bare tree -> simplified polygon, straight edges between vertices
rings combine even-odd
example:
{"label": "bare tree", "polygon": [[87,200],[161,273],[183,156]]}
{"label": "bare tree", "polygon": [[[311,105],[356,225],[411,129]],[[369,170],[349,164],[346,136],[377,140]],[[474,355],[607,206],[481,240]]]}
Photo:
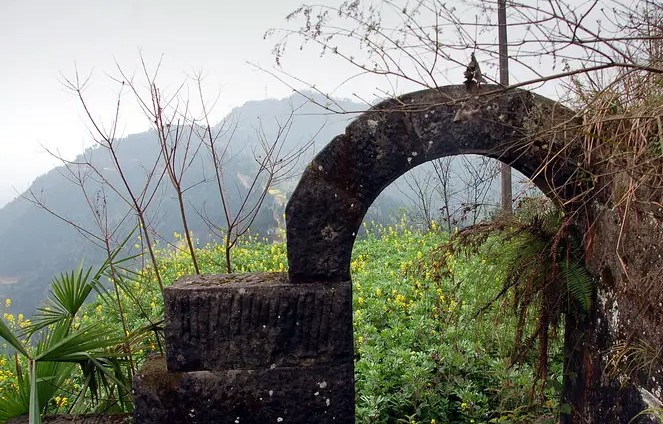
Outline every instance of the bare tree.
{"label": "bare tree", "polygon": [[[85,167],[91,170],[95,176],[123,200],[135,213],[138,221],[141,234],[146,243],[155,275],[161,289],[163,291],[163,283],[161,278],[150,231],[150,223],[146,211],[155,198],[166,170],[159,168],[160,158],[156,157],[146,170],[146,176],[143,186],[138,190],[133,189],[125,173],[125,168],[119,159],[118,148],[121,140],[117,135],[123,90],[128,84],[123,80],[118,82],[120,88],[115,110],[115,114],[108,128],[95,118],[85,97],[84,92],[89,79],[82,80],[77,70],[72,79],[64,78],[65,87],[71,90],[78,98],[91,126],[90,133],[97,146],[103,149],[108,153],[113,170],[117,173],[118,181],[113,181],[111,175],[100,169],[89,160],[75,165]],[[134,87],[130,83],[128,87]],[[156,78],[155,74],[152,79]]]}
{"label": "bare tree", "polygon": [[[158,83],[160,63],[151,72],[141,56],[138,76],[126,73],[118,63],[116,77],[110,77],[118,89],[115,113],[109,124],[105,124],[96,118],[85,95],[90,77],[82,79],[77,70],[71,78],[64,78],[64,85],[73,92],[80,101],[90,126],[90,133],[96,145],[95,157],[103,156],[103,161],[93,161],[90,156],[82,156],[76,161],[67,161],[61,158],[71,182],[80,187],[93,213],[99,232],[91,230],[50,208],[39,193],[31,193],[31,201],[71,225],[97,245],[110,249],[122,226],[111,230],[104,226],[105,212],[95,208],[87,185],[91,182],[108,191],[127,205],[136,219],[150,264],[161,290],[164,286],[154,245],[155,238],[165,240],[175,248],[179,248],[157,232],[155,225],[160,204],[167,192],[173,192],[177,202],[184,240],[195,272],[200,273],[195,244],[189,222],[191,212],[204,222],[212,233],[222,239],[225,252],[225,270],[232,273],[231,251],[251,227],[274,186],[290,178],[298,168],[301,157],[313,143],[316,135],[297,143],[287,142],[298,110],[293,105],[289,115],[282,120],[276,120],[276,134],[268,134],[261,121],[256,122],[254,146],[234,151],[231,146],[236,125],[229,121],[214,125],[210,121],[211,105],[205,98],[201,73],[168,91],[161,90]],[[135,159],[128,160],[119,152],[124,140],[118,134],[121,101],[127,94],[138,105],[152,127],[158,153],[146,163],[137,164]],[[189,189],[206,184],[215,185],[221,207],[221,221],[218,213],[211,214],[204,205],[192,205],[187,199]],[[240,158],[254,163],[230,179],[227,174],[228,164]],[[187,174],[198,163],[203,170],[211,168],[213,174],[192,178]],[[137,167],[142,171],[142,180],[137,181],[135,176]],[[192,98],[188,94],[192,84],[196,94]],[[240,180],[239,186],[229,182]],[[108,198],[103,195],[104,206]],[[129,220],[126,214],[122,222]]]}
{"label": "bare tree", "polygon": [[[489,82],[498,83],[498,66],[501,50],[508,50],[511,81],[485,90],[481,94],[495,94],[515,88],[546,89],[546,95],[556,89],[561,101],[577,107],[579,117],[592,105],[579,99],[575,87],[582,86],[585,92],[608,93],[614,88],[614,82],[628,75],[641,74],[660,75],[663,71],[659,61],[653,60],[663,38],[660,21],[655,20],[662,8],[658,2],[642,0],[635,4],[623,3],[618,0],[581,2],[558,0],[540,3],[502,2],[508,13],[508,24],[496,22],[498,2],[447,0],[355,0],[343,2],[340,6],[303,5],[288,15],[286,28],[268,30],[266,36],[275,40],[274,53],[277,67],[272,73],[295,89],[303,85],[313,86],[287,70],[289,48],[317,49],[322,56],[330,56],[351,65],[358,72],[348,78],[371,77],[370,84],[377,84],[376,91],[386,97],[398,95],[401,88],[433,88],[446,84],[459,84],[471,55],[475,54],[483,70],[483,77]],[[508,29],[510,40],[500,46],[498,32]],[[342,108],[327,107],[342,113]],[[314,89],[324,91],[318,84]]]}
{"label": "bare tree", "polygon": [[153,79],[150,86],[151,103],[147,104],[141,100],[144,112],[154,123],[154,128],[159,142],[161,157],[168,176],[176,195],[185,239],[196,274],[200,274],[200,271],[187,218],[184,194],[188,189],[204,181],[198,181],[187,187],[183,186],[183,179],[186,172],[192,165],[197,157],[202,144],[195,134],[196,126],[195,120],[189,122],[188,101],[184,103],[183,110],[179,110],[176,98],[166,99],[165,104],[167,105],[174,101],[173,113],[169,114],[165,109],[164,100]]}
{"label": "bare tree", "polygon": [[[472,50],[492,70],[499,58],[498,25],[494,21],[498,4],[483,1],[397,0],[345,1],[339,7],[320,5],[303,5],[288,15],[287,21],[300,23],[300,27],[269,30],[266,36],[280,36],[274,49],[277,65],[285,64],[284,55],[289,44],[318,46],[322,54],[334,55],[356,67],[361,74],[380,75],[396,80],[400,79],[427,88],[437,87],[443,81],[459,82]],[[654,40],[661,40],[661,35],[648,31],[633,32],[632,28],[652,25],[645,9],[658,7],[649,0],[638,3],[639,10],[618,1],[610,1],[610,8],[596,1],[579,3],[555,0],[550,2],[531,4],[505,2],[509,12],[509,23],[503,26],[510,28],[511,40],[504,46],[511,52],[508,58],[515,65],[513,75],[520,75],[519,82],[509,87],[526,86],[579,74],[618,68],[637,69],[660,73],[661,69],[648,62],[647,46]],[[489,81],[497,81],[496,74],[484,73]]]}
{"label": "bare tree", "polygon": [[454,227],[461,225],[475,224],[486,217],[499,203],[493,195],[497,187],[497,176],[500,172],[497,161],[486,157],[461,155],[456,157],[446,157],[434,160],[430,165],[406,174],[396,184],[397,189],[404,195],[410,205],[407,209],[409,219],[414,225],[431,229],[433,221],[438,220],[443,223],[449,233],[453,232]]}
{"label": "bare tree", "polygon": [[204,140],[214,165],[214,178],[223,210],[224,226],[211,220],[206,212],[203,216],[211,231],[223,240],[227,272],[232,273],[231,250],[252,226],[271,188],[292,177],[302,156],[313,144],[316,135],[290,149],[286,149],[284,141],[288,138],[296,115],[297,108],[292,107],[289,115],[282,121],[276,120],[277,128],[276,134],[270,139],[266,133],[261,121],[255,131],[258,144],[251,152],[255,167],[251,177],[243,180],[244,192],[239,206],[236,210],[231,209],[229,188],[225,179],[225,164],[228,159],[229,149],[232,133],[223,140],[221,134],[229,132],[223,127],[214,133],[208,121],[201,136]]}
{"label": "bare tree", "polygon": [[469,157],[464,154],[461,158],[464,172],[459,175],[459,179],[463,182],[464,187],[463,192],[467,194],[464,201],[461,205],[460,216],[459,220],[464,223],[468,223],[472,225],[476,224],[482,217],[486,215],[489,209],[496,205],[488,202],[490,191],[496,176],[501,172],[497,163],[493,160],[484,156],[475,156]]}
{"label": "bare tree", "polygon": [[417,174],[409,173],[403,176],[404,188],[397,186],[399,190],[408,200],[411,205],[413,205],[408,214],[408,218],[417,226],[427,229],[431,228],[435,218],[434,211],[434,200],[435,194],[434,179],[435,175],[430,171]]}
{"label": "bare tree", "polygon": [[454,213],[452,209],[452,199],[454,195],[453,187],[451,179],[452,177],[451,166],[453,159],[452,157],[445,157],[432,162],[435,175],[437,181],[436,190],[441,201],[440,214],[443,222],[446,224],[448,233],[451,234],[453,225],[452,220]]}
{"label": "bare tree", "polygon": [[[32,188],[22,197],[75,229],[86,239],[104,251],[110,272],[109,279],[112,285],[124,335],[129,335],[129,330],[120,294],[122,282],[116,259],[116,249],[122,246],[126,240],[120,238],[125,237],[126,223],[131,220],[130,209],[113,219],[109,214],[108,205],[107,184],[95,178],[95,170],[89,166],[76,162],[70,162],[60,156],[50,152],[55,157],[62,162],[61,175],[79,189],[91,215],[93,223],[95,228],[86,228],[82,222],[78,222],[56,211],[48,205],[43,192],[36,193]],[[135,362],[129,345],[125,343],[123,349],[128,361],[130,376],[135,373]],[[144,318],[154,325],[149,316],[145,311],[141,311]]]}

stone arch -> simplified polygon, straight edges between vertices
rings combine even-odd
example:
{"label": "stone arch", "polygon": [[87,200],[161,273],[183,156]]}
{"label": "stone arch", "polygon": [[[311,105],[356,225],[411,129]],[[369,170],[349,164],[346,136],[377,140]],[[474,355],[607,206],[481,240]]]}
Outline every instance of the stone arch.
{"label": "stone arch", "polygon": [[[158,424],[167,419],[176,422],[240,422],[250,424],[280,421],[286,414],[288,423],[354,423],[354,364],[350,259],[355,237],[367,209],[386,186],[417,165],[444,156],[471,153],[501,159],[532,179],[547,195],[563,204],[573,199],[578,154],[567,147],[578,126],[573,113],[556,102],[523,90],[505,90],[495,86],[473,87],[451,86],[408,94],[382,103],[361,115],[317,155],[305,171],[286,208],[289,273],[261,273],[186,276],[164,289],[166,358],[151,358],[134,380],[137,423]],[[564,399],[585,416],[603,388],[593,382],[592,375],[600,375],[600,352],[589,353],[585,344],[578,346],[573,335],[592,327],[574,314],[567,317],[566,346],[573,346],[565,389]],[[609,409],[597,408],[595,423],[614,415]],[[591,331],[583,334],[583,340],[600,341]],[[560,422],[572,422],[575,417],[563,415]],[[594,354],[596,362],[586,362]]]}
{"label": "stone arch", "polygon": [[576,125],[571,111],[554,101],[524,90],[504,90],[497,86],[485,86],[469,90],[464,86],[446,86],[407,94],[381,103],[361,115],[348,126],[345,133],[334,138],[308,165],[286,208],[287,243],[290,281],[294,283],[350,281],[351,252],[357,232],[369,207],[385,187],[409,170],[425,162],[441,157],[462,154],[478,154],[498,159],[509,164],[529,178],[552,199],[564,203],[572,198],[574,187],[570,182],[577,168],[573,153],[568,150],[564,141]]}

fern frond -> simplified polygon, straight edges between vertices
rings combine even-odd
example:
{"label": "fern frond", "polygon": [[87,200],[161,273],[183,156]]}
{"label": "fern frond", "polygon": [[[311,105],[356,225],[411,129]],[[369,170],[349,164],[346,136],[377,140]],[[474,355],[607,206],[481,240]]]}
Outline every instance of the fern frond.
{"label": "fern frond", "polygon": [[572,297],[575,300],[583,306],[584,310],[589,310],[591,303],[594,286],[593,281],[587,269],[582,263],[576,262],[572,262],[568,264],[564,263],[560,263],[561,274],[565,280],[567,291]]}

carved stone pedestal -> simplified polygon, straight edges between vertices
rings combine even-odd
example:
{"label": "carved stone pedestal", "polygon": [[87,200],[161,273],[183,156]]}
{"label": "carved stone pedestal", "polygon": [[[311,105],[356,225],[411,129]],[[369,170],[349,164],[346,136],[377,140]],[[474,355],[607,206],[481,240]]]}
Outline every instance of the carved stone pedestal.
{"label": "carved stone pedestal", "polygon": [[354,423],[353,349],[350,282],[290,284],[286,274],[260,274],[187,276],[164,291],[165,314],[166,358],[156,357],[149,360],[137,375],[134,384],[137,422],[146,424],[183,423],[337,423]]}

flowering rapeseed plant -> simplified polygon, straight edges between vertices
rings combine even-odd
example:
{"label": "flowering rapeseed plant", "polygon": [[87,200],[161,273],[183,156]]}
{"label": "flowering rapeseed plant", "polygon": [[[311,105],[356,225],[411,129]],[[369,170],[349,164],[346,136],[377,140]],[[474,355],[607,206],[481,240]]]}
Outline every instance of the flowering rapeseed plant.
{"label": "flowering rapeseed plant", "polygon": [[[356,240],[351,263],[353,286],[353,325],[355,334],[357,423],[401,422],[414,423],[486,422],[485,416],[505,417],[512,422],[531,422],[534,415],[555,412],[554,403],[530,406],[526,388],[535,374],[527,362],[518,368],[512,368],[506,359],[513,345],[510,339],[514,318],[504,311],[475,318],[473,313],[501,287],[499,278],[484,281],[481,268],[486,266],[480,257],[466,258],[449,255],[447,273],[454,273],[454,280],[437,278],[439,271],[431,268],[431,252],[448,239],[435,223],[427,233],[400,224],[387,227],[364,223],[366,232]],[[162,337],[132,339],[147,323],[159,323],[163,315],[163,302],[154,271],[149,266],[127,275],[117,294],[126,319],[126,333],[119,318],[118,303],[98,299],[82,307],[76,318],[76,325],[98,324],[106,333],[132,340],[130,348],[137,366],[151,352],[159,349]],[[242,272],[285,272],[287,268],[286,244],[272,242],[256,234],[249,234],[232,249],[233,269]],[[180,277],[194,272],[189,251],[175,246],[158,247],[158,263],[164,283],[170,284]],[[225,266],[225,252],[222,246],[210,243],[196,248],[201,273],[216,273]],[[81,389],[82,379],[73,370],[61,383],[61,391],[54,392],[50,406],[52,413],[61,408],[78,407],[70,394]],[[13,358],[0,356],[0,398],[17,390],[16,362]],[[6,325],[19,325],[30,321],[4,310]],[[556,361],[553,365],[554,378],[559,378],[561,367]],[[555,399],[557,394],[551,387],[547,389],[548,399]],[[11,300],[0,300],[0,305],[11,306]],[[182,235],[174,234],[176,241]]]}
{"label": "flowering rapeseed plant", "polygon": [[[480,278],[481,258],[448,257],[449,273],[455,273],[455,281],[435,279],[426,266],[431,266],[430,253],[447,240],[447,235],[438,231],[421,232],[401,225],[386,227],[363,224],[367,234],[355,242],[351,267],[353,282],[356,361],[357,423],[391,422],[425,423],[450,422],[486,422],[485,416],[499,416],[511,409],[520,411],[508,419],[512,422],[531,422],[534,415],[553,412],[552,405],[537,405],[530,407],[527,386],[533,377],[532,367],[527,364],[516,370],[510,367],[508,361],[513,318],[507,315],[475,319],[473,313],[501,288],[499,281],[487,282]],[[549,391],[551,398],[556,396],[555,391]],[[562,375],[560,363],[557,376]]]}

